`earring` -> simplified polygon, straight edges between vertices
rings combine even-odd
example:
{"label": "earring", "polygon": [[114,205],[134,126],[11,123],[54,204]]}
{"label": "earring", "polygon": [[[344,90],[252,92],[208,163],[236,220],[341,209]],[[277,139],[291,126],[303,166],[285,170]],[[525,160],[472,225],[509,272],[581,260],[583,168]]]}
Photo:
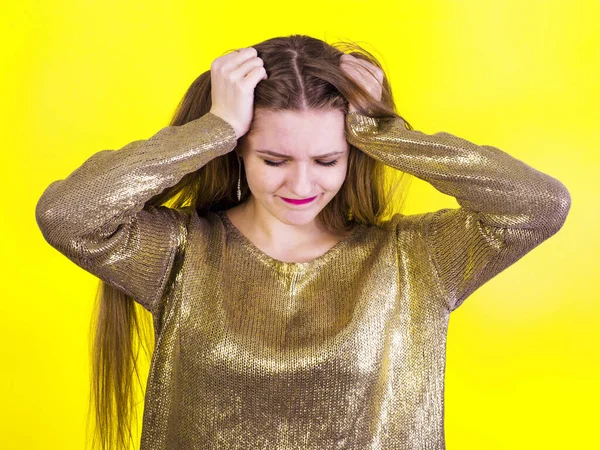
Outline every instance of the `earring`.
{"label": "earring", "polygon": [[239,171],[238,181],[237,188],[237,200],[240,201],[241,199],[241,159],[238,155]]}

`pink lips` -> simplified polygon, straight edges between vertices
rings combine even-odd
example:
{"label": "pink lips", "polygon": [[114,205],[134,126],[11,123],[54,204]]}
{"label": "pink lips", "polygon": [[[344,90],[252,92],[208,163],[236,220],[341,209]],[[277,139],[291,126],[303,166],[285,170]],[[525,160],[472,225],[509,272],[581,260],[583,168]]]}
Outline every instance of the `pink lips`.
{"label": "pink lips", "polygon": [[309,203],[313,201],[313,200],[317,198],[317,196],[314,197],[305,199],[290,199],[282,197],[281,198],[288,203],[298,205]]}

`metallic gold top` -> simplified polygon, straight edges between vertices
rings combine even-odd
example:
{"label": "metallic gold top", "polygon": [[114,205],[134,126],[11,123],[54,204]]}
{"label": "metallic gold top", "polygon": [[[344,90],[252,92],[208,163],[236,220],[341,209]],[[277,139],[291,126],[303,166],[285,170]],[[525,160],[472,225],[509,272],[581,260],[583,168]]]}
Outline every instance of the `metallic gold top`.
{"label": "metallic gold top", "polygon": [[236,147],[236,133],[226,121],[210,113],[180,127],[167,126],[148,139],[135,141],[118,150],[96,152],[66,179],[50,183],[37,204],[36,217],[45,239],[73,262],[136,299],[154,316],[156,343],[147,386],[141,443],[141,450],[178,449],[386,449],[444,449],[443,403],[446,336],[449,315],[476,289],[561,229],[570,208],[571,196],[563,184],[493,146],[480,146],[442,131],[431,135],[405,128],[400,119],[376,119],[353,112],[346,117],[347,140],[372,157],[432,184],[438,190],[456,198],[461,207],[414,215],[397,214],[385,226],[361,226],[319,258],[303,263],[282,262],[266,255],[237,230],[222,211],[199,217],[195,211],[144,206],[151,197],[178,182],[183,176]]}

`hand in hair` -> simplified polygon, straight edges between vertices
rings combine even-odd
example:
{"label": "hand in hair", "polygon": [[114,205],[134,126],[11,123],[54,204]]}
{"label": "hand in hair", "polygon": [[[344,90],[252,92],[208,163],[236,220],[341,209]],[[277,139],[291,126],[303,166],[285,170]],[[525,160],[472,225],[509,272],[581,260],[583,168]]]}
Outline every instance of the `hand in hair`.
{"label": "hand in hair", "polygon": [[227,121],[234,129],[238,139],[248,132],[253,118],[254,100],[254,89],[260,81],[268,77],[261,58],[257,56],[257,50],[252,47],[248,47],[225,55],[215,59],[211,65],[211,113]]}
{"label": "hand in hair", "polygon": [[[378,67],[365,60],[355,57],[349,54],[343,54],[340,58],[340,67],[342,71],[360,85],[377,101],[381,100],[382,95],[383,71]],[[353,104],[349,104],[349,113],[357,111],[357,109]]]}

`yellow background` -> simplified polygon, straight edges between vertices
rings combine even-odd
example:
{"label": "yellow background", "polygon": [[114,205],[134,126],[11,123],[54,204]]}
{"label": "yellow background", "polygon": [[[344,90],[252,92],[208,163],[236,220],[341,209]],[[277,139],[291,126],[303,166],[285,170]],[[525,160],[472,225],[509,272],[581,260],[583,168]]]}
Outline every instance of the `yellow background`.
{"label": "yellow background", "polygon": [[[380,58],[389,76],[400,113],[417,129],[429,133],[446,131],[482,145],[494,145],[564,183],[572,195],[572,210],[561,231],[472,294],[451,317],[448,339],[445,416],[447,449],[588,449],[597,445],[600,369],[599,207],[600,131],[598,110],[600,85],[600,1],[524,1],[338,1],[269,2],[141,1],[123,0],[46,2],[29,0],[4,4],[0,27],[2,35],[2,133],[1,170],[4,198],[2,210],[2,304],[0,394],[0,449],[83,449],[89,373],[88,328],[97,280],[47,245],[36,225],[33,208],[48,183],[65,177],[96,151],[120,148],[130,141],[148,138],[167,124],[176,105],[192,81],[226,50],[252,45],[270,37],[301,33],[331,42],[346,38],[356,40]],[[415,177],[408,199],[406,214],[459,206],[455,200]]]}

